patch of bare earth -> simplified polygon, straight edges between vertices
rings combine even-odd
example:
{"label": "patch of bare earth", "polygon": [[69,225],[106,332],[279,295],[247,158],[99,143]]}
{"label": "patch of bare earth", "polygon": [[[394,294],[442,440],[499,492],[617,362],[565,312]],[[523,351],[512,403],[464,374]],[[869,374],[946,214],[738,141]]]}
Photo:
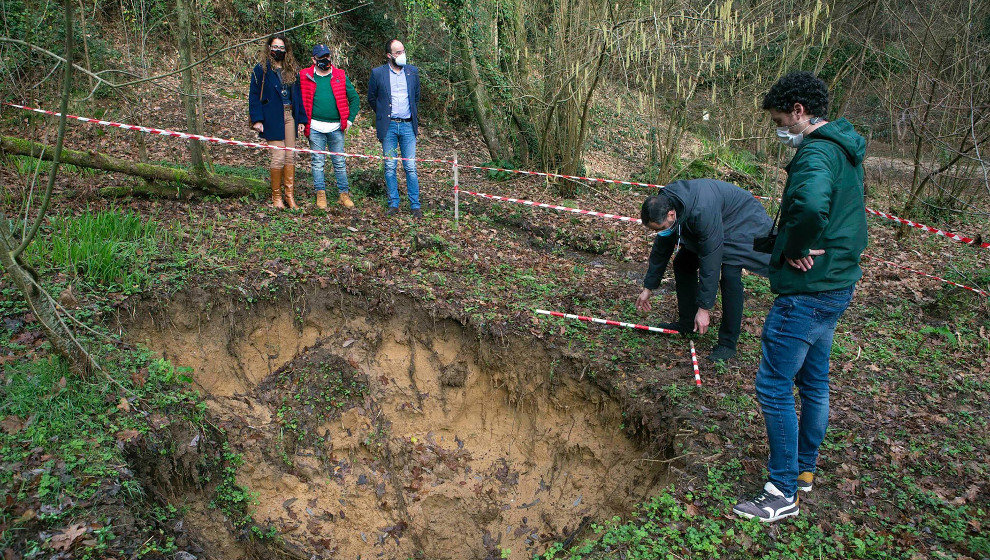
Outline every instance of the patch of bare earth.
{"label": "patch of bare earth", "polygon": [[[126,328],[131,338],[158,351],[178,365],[192,366],[195,382],[208,396],[209,407],[234,448],[245,457],[237,479],[258,496],[250,511],[259,525],[274,527],[288,548],[303,557],[466,558],[529,558],[553,541],[575,536],[593,521],[627,513],[667,479],[666,464],[623,433],[623,407],[585,379],[581,368],[564,355],[526,339],[485,340],[453,320],[434,318],[403,300],[386,312],[369,311],[367,302],[322,289],[279,302],[263,302],[247,308],[235,302],[218,302],[199,290],[181,295],[165,309],[137,314]],[[244,557],[216,511],[207,510],[191,496],[192,508],[186,519],[208,543],[207,553],[226,558]]]}

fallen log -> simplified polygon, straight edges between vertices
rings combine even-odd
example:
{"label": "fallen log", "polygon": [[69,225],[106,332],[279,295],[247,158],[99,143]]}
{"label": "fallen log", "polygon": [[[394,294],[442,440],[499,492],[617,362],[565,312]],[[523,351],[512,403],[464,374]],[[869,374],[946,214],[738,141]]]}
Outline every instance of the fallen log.
{"label": "fallen log", "polygon": [[[121,173],[146,179],[151,183],[129,187],[109,187],[102,189],[101,193],[110,196],[118,196],[132,194],[185,198],[212,195],[226,197],[235,197],[247,195],[256,190],[266,188],[267,184],[259,180],[243,177],[217,175],[213,173],[195,174],[187,170],[131,161],[94,151],[79,151],[62,148],[61,162],[75,166]],[[53,147],[20,138],[0,135],[0,152],[41,158],[50,161],[54,152]]]}

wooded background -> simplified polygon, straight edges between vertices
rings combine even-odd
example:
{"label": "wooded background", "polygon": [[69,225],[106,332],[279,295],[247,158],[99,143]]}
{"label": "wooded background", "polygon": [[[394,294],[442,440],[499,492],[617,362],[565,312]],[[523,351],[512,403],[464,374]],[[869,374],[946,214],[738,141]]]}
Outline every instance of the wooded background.
{"label": "wooded background", "polygon": [[[232,0],[80,0],[75,4],[73,59],[83,72],[75,84],[74,107],[99,107],[106,97],[127,100],[121,119],[138,124],[155,124],[145,80],[184,67],[180,81],[161,78],[153,95],[184,99],[189,132],[202,132],[196,115],[208,72],[246,73],[258,56],[261,42],[248,40],[289,27],[297,59],[308,62],[310,45],[325,42],[362,92],[371,68],[382,63],[383,42],[391,36],[405,40],[411,63],[421,67],[424,82],[423,119],[438,128],[476,125],[493,161],[506,166],[583,174],[590,132],[606,113],[637,115],[641,125],[635,132],[645,143],[641,178],[662,183],[690,172],[692,161],[683,162],[681,146],[687,137],[701,139],[705,153],[695,159],[718,161],[728,147],[762,155],[774,149],[771,123],[758,108],[763,93],[781,74],[794,69],[812,70],[829,82],[834,95],[829,117],[847,116],[870,142],[870,155],[894,158],[910,166],[910,181],[890,187],[891,209],[912,217],[920,204],[928,210],[982,214],[990,187],[986,158],[989,119],[990,1],[952,0],[946,3],[880,0],[812,0],[749,2],[538,0],[421,0],[335,3]],[[59,61],[55,46],[64,43],[63,7],[57,3],[8,0],[2,4],[1,70],[6,102],[44,99],[58,90]],[[210,159],[194,141],[188,164],[203,176]]]}

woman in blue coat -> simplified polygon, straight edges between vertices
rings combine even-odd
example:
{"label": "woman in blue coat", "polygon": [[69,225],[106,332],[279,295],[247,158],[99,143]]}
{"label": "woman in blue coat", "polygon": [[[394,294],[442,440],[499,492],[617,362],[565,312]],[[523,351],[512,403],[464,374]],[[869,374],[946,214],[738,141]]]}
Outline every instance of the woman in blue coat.
{"label": "woman in blue coat", "polygon": [[[269,145],[295,147],[297,127],[303,127],[308,121],[303,105],[297,78],[299,67],[292,54],[289,40],[281,35],[273,35],[268,40],[262,52],[261,59],[252,72],[249,94],[249,116],[252,127]],[[294,198],[294,152],[285,150],[271,150],[270,172],[272,192],[272,203],[275,208],[297,208]]]}

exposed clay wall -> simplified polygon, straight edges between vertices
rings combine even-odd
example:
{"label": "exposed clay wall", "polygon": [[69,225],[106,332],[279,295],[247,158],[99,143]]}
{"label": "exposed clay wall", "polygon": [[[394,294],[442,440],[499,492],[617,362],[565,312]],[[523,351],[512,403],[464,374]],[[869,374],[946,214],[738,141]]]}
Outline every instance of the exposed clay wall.
{"label": "exposed clay wall", "polygon": [[[259,496],[252,513],[258,523],[272,525],[292,547],[315,557],[406,557],[421,553],[428,558],[496,558],[508,548],[512,558],[527,558],[553,540],[569,537],[593,520],[626,513],[667,478],[663,463],[624,435],[620,403],[585,381],[573,362],[533,340],[514,338],[485,342],[452,319],[435,319],[406,301],[383,311],[371,311],[367,302],[324,290],[249,306],[215,299],[198,290],[180,296],[165,307],[128,316],[127,334],[179,364],[188,366],[235,448],[246,456],[238,479]],[[367,390],[337,410],[302,402],[318,378],[302,374],[327,363],[364,382]],[[214,536],[216,554],[231,557],[237,549]],[[193,507],[199,524],[209,519],[209,513]]]}

